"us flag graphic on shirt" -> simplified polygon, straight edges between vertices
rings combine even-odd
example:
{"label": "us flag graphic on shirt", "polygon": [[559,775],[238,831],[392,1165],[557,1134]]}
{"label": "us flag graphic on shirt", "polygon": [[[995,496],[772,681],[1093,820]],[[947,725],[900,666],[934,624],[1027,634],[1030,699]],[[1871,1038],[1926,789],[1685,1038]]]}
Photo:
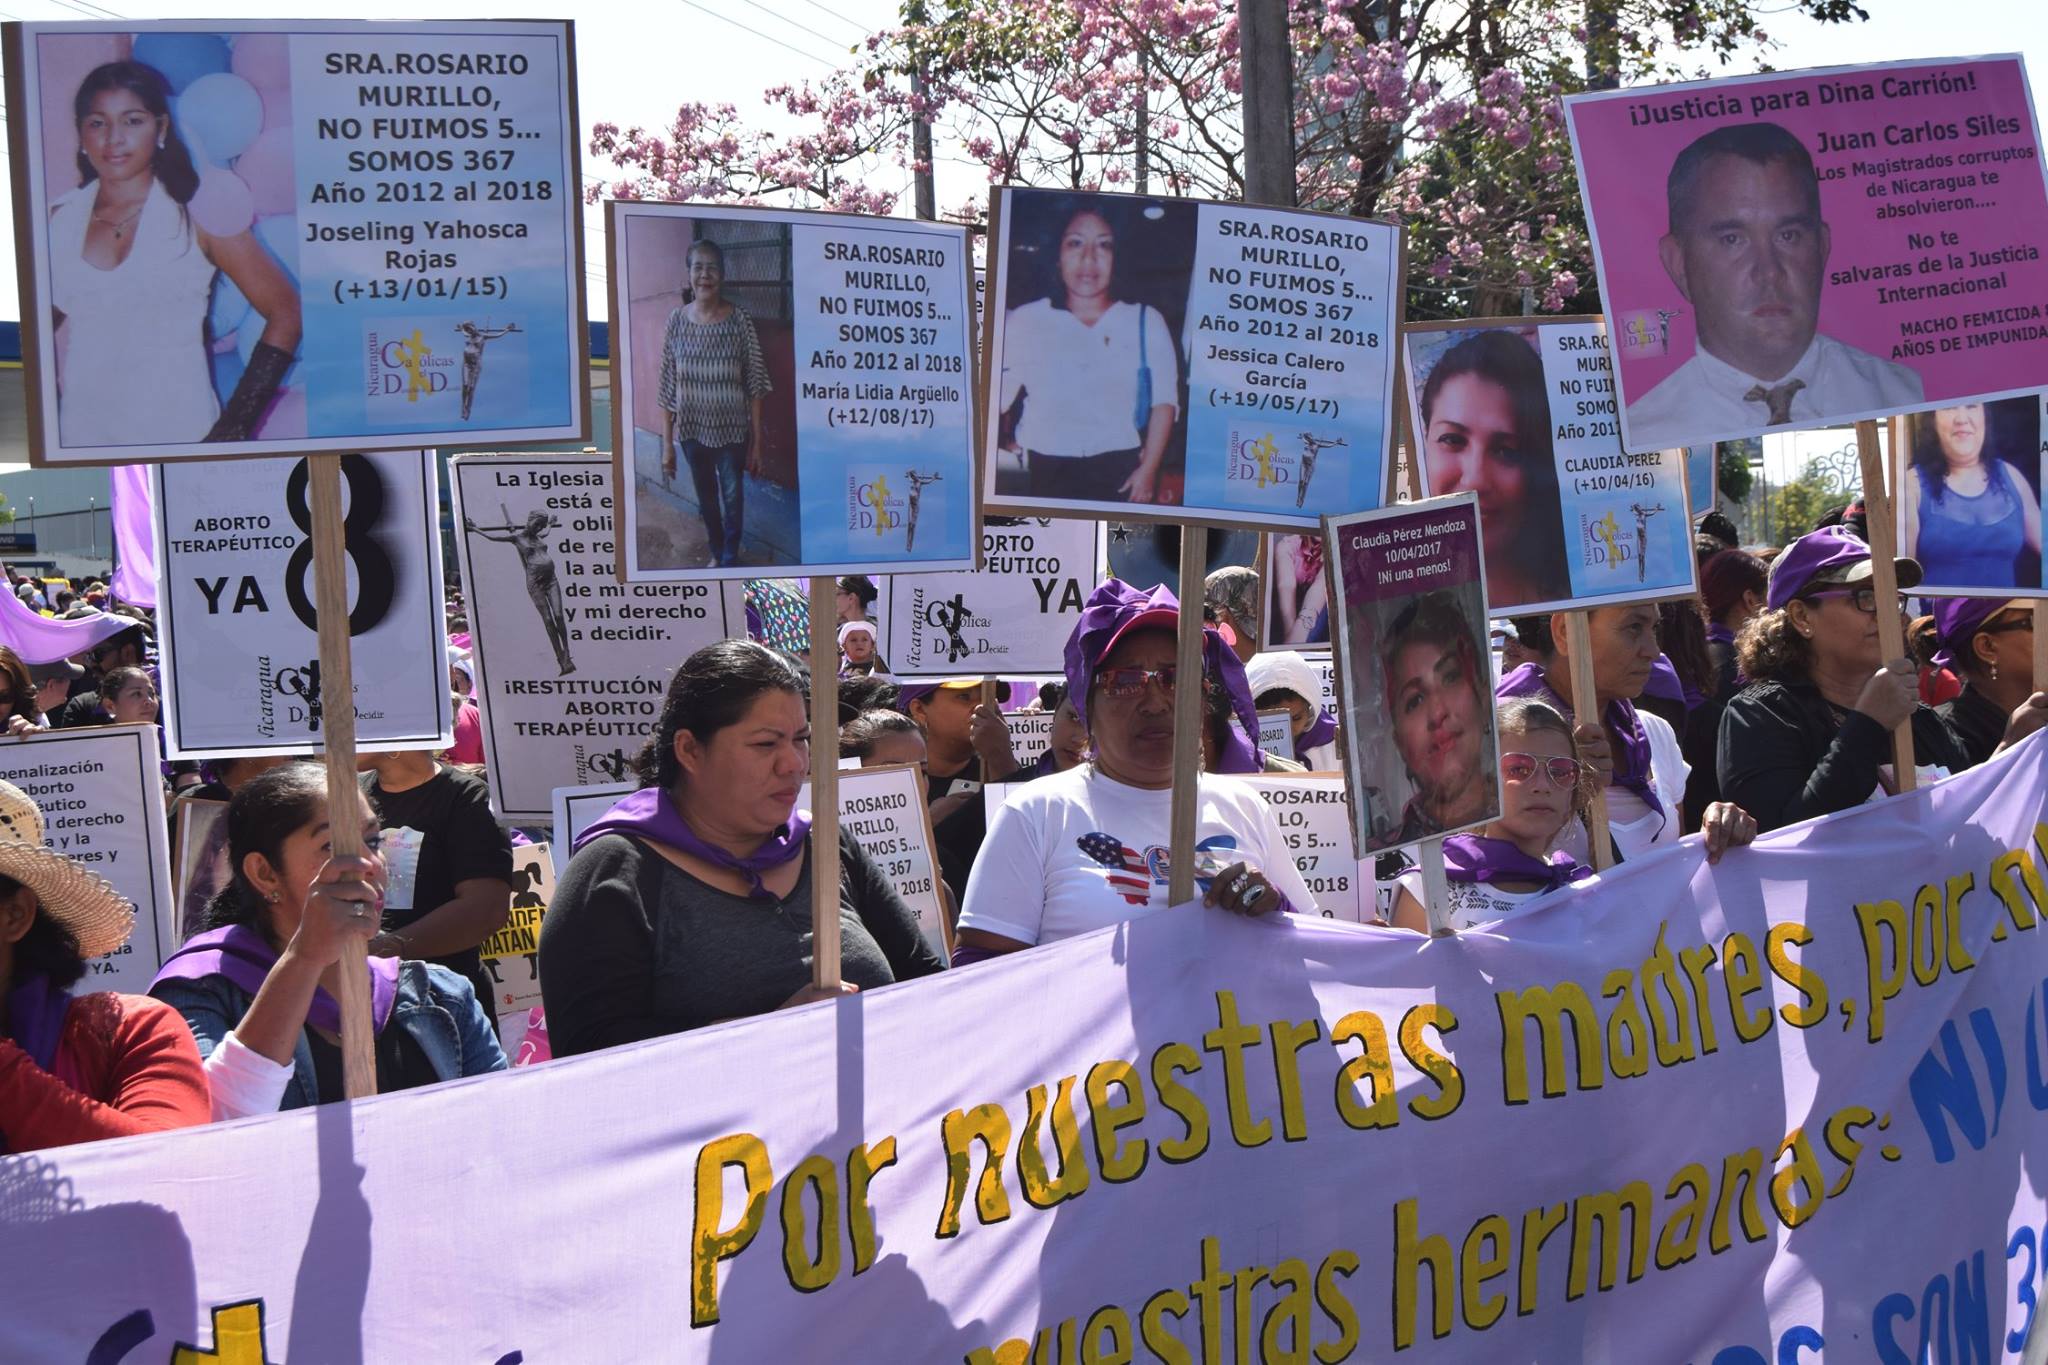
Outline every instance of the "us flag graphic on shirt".
{"label": "us flag graphic on shirt", "polygon": [[1076,842],[1080,850],[1093,861],[1108,869],[1107,882],[1131,905],[1145,905],[1149,899],[1152,877],[1149,869],[1141,854],[1108,833],[1093,832],[1079,838]]}

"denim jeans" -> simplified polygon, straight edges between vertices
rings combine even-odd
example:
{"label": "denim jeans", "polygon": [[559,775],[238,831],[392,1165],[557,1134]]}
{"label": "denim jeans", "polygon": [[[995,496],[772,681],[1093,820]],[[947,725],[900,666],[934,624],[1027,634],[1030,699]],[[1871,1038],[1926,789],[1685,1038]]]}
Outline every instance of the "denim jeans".
{"label": "denim jeans", "polygon": [[745,442],[724,446],[709,446],[687,438],[679,444],[688,462],[710,549],[719,567],[739,564],[744,510]]}

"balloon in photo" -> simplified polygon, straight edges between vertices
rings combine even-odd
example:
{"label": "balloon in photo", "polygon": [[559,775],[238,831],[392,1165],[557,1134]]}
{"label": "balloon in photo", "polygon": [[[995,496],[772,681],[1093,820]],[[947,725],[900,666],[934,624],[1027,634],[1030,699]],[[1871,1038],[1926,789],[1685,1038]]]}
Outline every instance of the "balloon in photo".
{"label": "balloon in photo", "polygon": [[219,401],[224,405],[232,395],[246,368],[245,362],[237,352],[230,350],[213,356],[211,365],[213,386]]}
{"label": "balloon in photo", "polygon": [[177,126],[195,148],[203,148],[206,159],[216,166],[223,166],[245,152],[263,129],[264,105],[253,84],[231,73],[213,73],[196,79],[174,102]]}
{"label": "balloon in photo", "polygon": [[286,35],[278,33],[245,33],[238,35],[233,45],[231,68],[233,72],[259,90],[288,89],[290,82],[289,41]]}
{"label": "balloon in photo", "polygon": [[249,188],[234,172],[210,167],[202,173],[198,189],[187,206],[193,220],[202,230],[215,237],[230,237],[248,230],[255,219],[255,202]]}
{"label": "balloon in photo", "polygon": [[228,337],[240,327],[251,311],[251,303],[225,272],[216,274],[208,314],[209,334],[218,341]]}
{"label": "balloon in photo", "polygon": [[181,92],[204,76],[229,70],[230,56],[227,43],[221,35],[204,33],[148,31],[135,36],[132,51],[134,60],[152,66],[166,78],[175,94]]}
{"label": "balloon in photo", "polygon": [[255,212],[260,216],[290,214],[296,206],[297,196],[294,169],[291,125],[285,124],[263,129],[239,156],[234,169],[254,194]]}

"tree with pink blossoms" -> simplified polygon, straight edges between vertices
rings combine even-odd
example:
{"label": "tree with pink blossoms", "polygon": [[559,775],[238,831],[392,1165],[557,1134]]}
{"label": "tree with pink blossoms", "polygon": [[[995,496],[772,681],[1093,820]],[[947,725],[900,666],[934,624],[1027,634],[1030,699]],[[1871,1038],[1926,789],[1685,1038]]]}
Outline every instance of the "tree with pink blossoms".
{"label": "tree with pink blossoms", "polygon": [[[1827,23],[1864,19],[1854,0],[1789,0],[1768,11],[1754,0],[1494,0],[1291,0],[1298,200],[1302,206],[1404,224],[1413,318],[1597,308],[1589,249],[1562,113],[1562,96],[1591,87],[1699,77],[1766,64],[1773,45],[1758,16],[1794,12]],[[1223,0],[909,0],[900,27],[872,36],[849,65],[820,83],[770,89],[763,98],[798,122],[798,132],[781,136],[746,124],[732,106],[685,105],[664,133],[599,124],[590,149],[618,169],[592,196],[725,200],[893,212],[911,162],[911,120],[928,118],[938,140],[983,167],[990,183],[1124,190],[1231,199],[1243,194],[1236,6]],[[946,216],[976,220],[986,207],[970,200]]]}

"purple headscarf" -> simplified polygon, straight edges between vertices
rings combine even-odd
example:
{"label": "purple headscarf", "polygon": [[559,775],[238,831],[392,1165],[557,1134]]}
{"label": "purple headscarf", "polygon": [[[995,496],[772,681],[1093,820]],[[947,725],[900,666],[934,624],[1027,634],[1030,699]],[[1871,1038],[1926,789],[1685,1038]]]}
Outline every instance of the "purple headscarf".
{"label": "purple headscarf", "polygon": [[[1612,778],[1613,784],[1635,793],[1647,807],[1661,816],[1668,814],[1651,783],[1651,748],[1633,702],[1618,697],[1609,703],[1602,718],[1620,739],[1620,749]],[[1519,666],[1502,679],[1495,692],[1499,698],[1533,697],[1554,705],[1568,719],[1574,718],[1570,704],[1552,689],[1540,664],[1530,663]]]}
{"label": "purple headscarf", "polygon": [[1446,875],[1448,880],[1485,883],[1504,878],[1529,880],[1541,883],[1544,890],[1551,890],[1590,875],[1592,871],[1565,851],[1554,851],[1544,860],[1534,859],[1508,840],[1462,833],[1442,840]]}
{"label": "purple headscarf", "polygon": [[[1096,587],[1065,647],[1065,670],[1070,700],[1085,727],[1087,698],[1096,670],[1118,633],[1141,616],[1155,615],[1161,628],[1177,629],[1180,606],[1174,593],[1163,583],[1143,592],[1112,576]],[[1227,729],[1217,769],[1225,773],[1256,773],[1264,768],[1254,739],[1258,733],[1257,714],[1242,663],[1213,627],[1205,627],[1203,633],[1204,677],[1216,679],[1228,693],[1240,730]]]}
{"label": "purple headscarf", "polygon": [[[239,924],[194,935],[164,963],[151,984],[176,979],[195,980],[214,975],[223,976],[253,997],[259,990],[279,957],[260,933],[248,926]],[[391,1017],[396,995],[400,959],[373,956],[368,959],[372,1000],[373,1030],[381,1034]],[[316,988],[307,1016],[310,1024],[334,1034],[341,1030],[340,1004],[323,988]]]}
{"label": "purple headscarf", "polygon": [[713,864],[739,873],[747,881],[749,899],[777,899],[763,884],[762,873],[797,856],[805,848],[813,817],[807,810],[795,810],[754,853],[742,857],[701,838],[689,826],[665,790],[648,786],[623,798],[576,837],[571,853],[603,834],[617,834],[646,839],[674,847]]}

